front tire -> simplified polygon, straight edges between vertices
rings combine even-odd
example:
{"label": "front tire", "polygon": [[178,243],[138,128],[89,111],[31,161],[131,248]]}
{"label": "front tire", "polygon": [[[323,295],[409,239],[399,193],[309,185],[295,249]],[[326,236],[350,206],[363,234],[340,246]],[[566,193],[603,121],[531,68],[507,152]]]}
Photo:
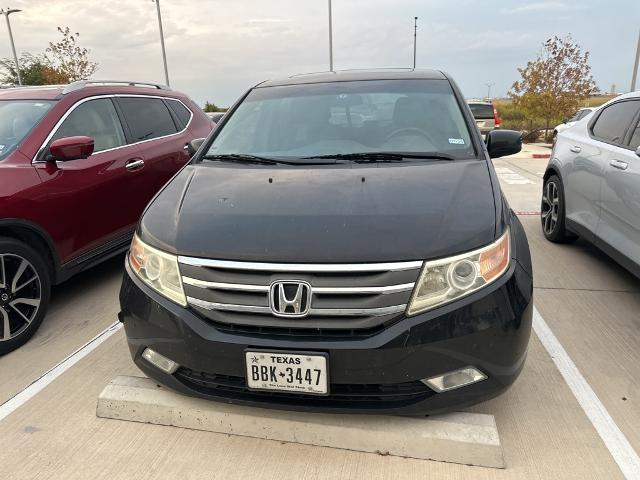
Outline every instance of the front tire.
{"label": "front tire", "polygon": [[32,337],[39,327],[43,320],[49,305],[51,286],[50,273],[44,260],[33,248],[22,242],[9,238],[0,237],[0,356],[20,347]]}
{"label": "front tire", "polygon": [[576,240],[577,236],[567,231],[565,223],[566,219],[565,211],[566,207],[563,186],[557,175],[552,175],[544,181],[541,208],[541,218],[542,228],[545,238],[550,241],[556,243],[567,243]]}

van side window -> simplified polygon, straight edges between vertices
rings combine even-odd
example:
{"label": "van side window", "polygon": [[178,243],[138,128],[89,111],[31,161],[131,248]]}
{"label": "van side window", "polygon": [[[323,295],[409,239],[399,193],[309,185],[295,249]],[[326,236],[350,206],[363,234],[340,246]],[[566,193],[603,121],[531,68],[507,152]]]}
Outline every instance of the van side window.
{"label": "van side window", "polygon": [[111,100],[107,98],[86,101],[73,110],[63,122],[53,136],[51,142],[60,138],[74,136],[87,136],[93,138],[95,143],[94,153],[122,146],[126,144],[124,133],[114,106]]}
{"label": "van side window", "polygon": [[118,97],[117,101],[124,114],[126,122],[131,130],[132,142],[138,142],[173,134],[178,131],[168,108],[162,100],[157,98],[129,97]]}

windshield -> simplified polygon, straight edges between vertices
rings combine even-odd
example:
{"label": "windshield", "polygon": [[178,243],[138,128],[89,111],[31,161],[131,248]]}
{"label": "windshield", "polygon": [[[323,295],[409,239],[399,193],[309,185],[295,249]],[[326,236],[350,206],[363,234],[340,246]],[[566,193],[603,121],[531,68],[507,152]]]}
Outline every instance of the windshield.
{"label": "windshield", "polygon": [[24,138],[53,105],[54,101],[30,100],[4,100],[0,102],[0,160],[4,159]]}
{"label": "windshield", "polygon": [[380,80],[376,81],[352,81],[257,88],[252,90],[223,126],[204,157],[237,154],[292,159],[308,157],[383,152],[444,154],[456,159],[475,157],[468,128],[450,85],[446,80]]}

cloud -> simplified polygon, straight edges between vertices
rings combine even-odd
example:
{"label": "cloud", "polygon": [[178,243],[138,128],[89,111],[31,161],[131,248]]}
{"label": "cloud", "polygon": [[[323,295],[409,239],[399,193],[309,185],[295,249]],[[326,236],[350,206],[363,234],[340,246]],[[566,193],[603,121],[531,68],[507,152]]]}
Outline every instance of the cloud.
{"label": "cloud", "polygon": [[254,24],[260,24],[279,23],[277,24],[284,23],[293,22],[293,20],[291,19],[275,18],[254,18],[256,19],[251,19],[247,20],[247,23]]}
{"label": "cloud", "polygon": [[500,10],[500,14],[507,15],[533,13],[567,12],[568,11],[583,10],[589,7],[576,4],[568,4],[563,2],[553,1],[543,1],[523,5],[513,8],[504,8]]}
{"label": "cloud", "polygon": [[[424,0],[351,0],[333,2],[333,44],[335,69],[410,66],[413,58],[413,17],[418,15],[417,66],[441,68],[451,73],[467,95],[476,96],[486,93],[485,82],[496,82],[495,92],[505,92],[517,75],[516,67],[523,65],[538,52],[540,43],[551,36],[571,32],[581,45],[590,52],[596,78],[600,85],[628,84],[629,60],[635,51],[640,4],[638,0],[607,0],[607,9],[600,8],[601,0],[582,0],[579,6],[570,0],[496,0],[492,2]],[[161,0],[171,86],[185,92],[201,105],[206,99],[227,107],[249,87],[263,80],[297,73],[326,70],[328,66],[327,0]],[[67,26],[80,33],[80,45],[91,50],[91,59],[100,63],[95,78],[115,78],[164,83],[155,4],[147,0],[10,0],[10,6],[24,11],[10,17],[18,52],[39,53],[59,37],[55,26]],[[0,58],[12,57],[4,22],[0,20]],[[571,15],[572,23],[560,19]],[[495,18],[500,13],[513,16]]]}

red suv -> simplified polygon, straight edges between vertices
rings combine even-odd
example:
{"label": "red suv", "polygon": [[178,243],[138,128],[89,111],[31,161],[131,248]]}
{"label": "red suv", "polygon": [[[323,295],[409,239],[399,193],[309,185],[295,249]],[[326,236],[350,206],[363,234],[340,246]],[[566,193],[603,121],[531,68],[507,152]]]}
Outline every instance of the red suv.
{"label": "red suv", "polygon": [[73,275],[127,249],[140,214],[153,196],[190,159],[190,140],[207,136],[214,124],[195,103],[185,95],[158,85],[127,82],[79,81],[66,86],[0,89],[0,354],[7,353],[25,343],[35,332],[45,316],[49,301],[51,284],[58,284]]}

